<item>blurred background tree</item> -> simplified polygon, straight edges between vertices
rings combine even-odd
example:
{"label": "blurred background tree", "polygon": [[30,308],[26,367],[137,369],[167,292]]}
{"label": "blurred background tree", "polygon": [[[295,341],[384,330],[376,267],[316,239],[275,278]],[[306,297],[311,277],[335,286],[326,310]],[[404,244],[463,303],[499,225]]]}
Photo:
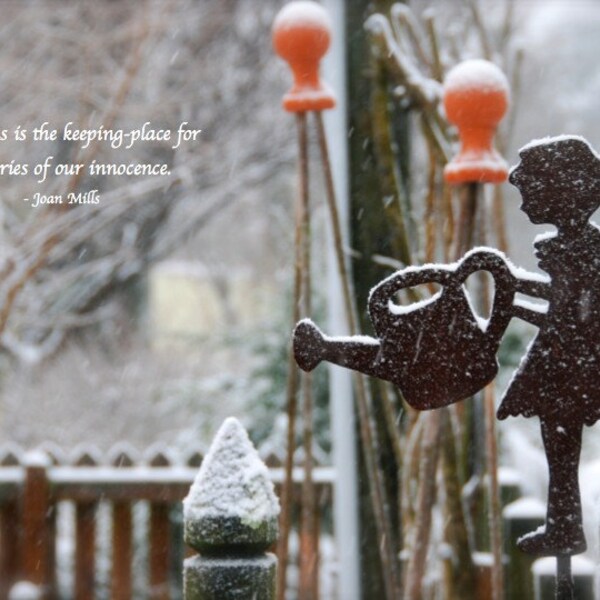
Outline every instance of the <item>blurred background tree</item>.
{"label": "blurred background tree", "polygon": [[[155,418],[140,411],[138,395],[173,413],[166,434],[170,436],[185,422],[191,406],[180,410],[173,401],[173,387],[161,392],[161,378],[194,379],[226,371],[243,378],[255,367],[251,352],[241,350],[251,322],[255,325],[268,314],[291,259],[289,226],[293,149],[289,143],[290,123],[274,106],[282,69],[273,59],[270,45],[265,43],[278,2],[267,0],[256,6],[234,1],[148,0],[134,3],[8,3],[1,31],[0,126],[12,133],[0,148],[0,162],[37,163],[52,155],[56,162],[167,163],[171,175],[153,178],[52,176],[40,185],[34,175],[2,177],[0,300],[0,348],[3,360],[1,427],[13,439],[30,445],[49,437],[73,444],[83,431],[93,431],[98,443],[107,443],[126,432],[144,443],[162,434]],[[152,127],[176,131],[180,124],[203,131],[198,141],[172,150],[172,142],[144,142],[128,150],[97,142],[82,150],[77,142],[32,142],[31,129],[45,122],[60,132],[69,120],[78,128],[134,129],[150,120]],[[179,263],[179,274],[188,260],[201,261],[201,304],[188,313],[178,335],[194,342],[180,347],[175,361],[164,352],[151,351],[163,339],[156,316],[158,301],[162,320],[176,318],[177,298],[166,298],[152,265],[167,258]],[[33,207],[22,201],[38,191],[48,195],[99,189],[100,205]],[[222,412],[235,410],[243,399],[237,394],[213,416],[218,420]],[[18,124],[29,132],[28,141],[16,143],[11,135]],[[121,426],[100,426],[110,405]],[[239,356],[231,367],[232,339],[237,334]],[[206,353],[201,341],[215,333],[213,348]],[[181,300],[190,292],[184,287],[177,290]],[[208,400],[213,392],[200,393]]]}

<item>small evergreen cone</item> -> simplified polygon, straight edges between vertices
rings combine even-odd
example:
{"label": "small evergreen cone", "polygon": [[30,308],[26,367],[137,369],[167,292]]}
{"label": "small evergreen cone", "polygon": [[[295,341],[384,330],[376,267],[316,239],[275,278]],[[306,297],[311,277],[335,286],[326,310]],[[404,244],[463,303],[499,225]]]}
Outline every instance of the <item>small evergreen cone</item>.
{"label": "small evergreen cone", "polygon": [[265,551],[277,540],[279,506],[267,468],[262,462],[241,424],[234,418],[227,418],[218,432],[184,503],[184,540],[190,546],[201,554],[188,559],[184,562],[184,591],[186,600],[221,600],[253,598],[257,600],[270,600],[275,597],[276,556]]}

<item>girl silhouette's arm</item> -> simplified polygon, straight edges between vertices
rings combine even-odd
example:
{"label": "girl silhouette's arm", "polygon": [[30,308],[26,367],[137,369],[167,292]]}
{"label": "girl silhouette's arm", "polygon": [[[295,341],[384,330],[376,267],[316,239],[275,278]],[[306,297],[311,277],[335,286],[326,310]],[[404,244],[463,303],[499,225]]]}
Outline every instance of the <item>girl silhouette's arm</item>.
{"label": "girl silhouette's arm", "polygon": [[[513,272],[516,278],[515,287],[516,292],[543,300],[549,300],[551,291],[551,282],[547,277],[519,269],[517,273]],[[537,305],[516,298],[513,307],[513,316],[517,317],[538,327],[542,326],[545,319],[546,311],[546,307]]]}
{"label": "girl silhouette's arm", "polygon": [[535,274],[531,273],[527,273],[533,278],[522,278],[522,275],[517,276],[516,287],[517,292],[530,296],[546,300],[550,299],[551,284],[549,280],[543,279]]}

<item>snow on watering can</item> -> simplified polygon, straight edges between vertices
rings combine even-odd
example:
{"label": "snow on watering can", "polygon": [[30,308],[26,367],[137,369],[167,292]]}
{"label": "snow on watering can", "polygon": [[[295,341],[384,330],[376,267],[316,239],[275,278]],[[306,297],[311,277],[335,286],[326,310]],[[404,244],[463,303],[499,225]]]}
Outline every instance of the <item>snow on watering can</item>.
{"label": "snow on watering can", "polygon": [[[419,410],[439,408],[471,396],[493,380],[498,370],[496,355],[501,338],[513,313],[514,278],[502,253],[488,249],[475,249],[454,265],[429,265],[407,268],[397,272],[377,285],[372,291],[369,300],[369,314],[377,337],[358,336],[333,338],[325,335],[309,320],[300,321],[294,332],[294,352],[297,363],[305,371],[311,371],[323,360],[392,382],[399,388],[410,405]],[[463,283],[476,271],[489,271],[495,279],[495,294],[489,322],[475,314]],[[400,290],[428,283],[440,284],[441,290],[428,299],[406,306],[397,305],[393,300]]]}

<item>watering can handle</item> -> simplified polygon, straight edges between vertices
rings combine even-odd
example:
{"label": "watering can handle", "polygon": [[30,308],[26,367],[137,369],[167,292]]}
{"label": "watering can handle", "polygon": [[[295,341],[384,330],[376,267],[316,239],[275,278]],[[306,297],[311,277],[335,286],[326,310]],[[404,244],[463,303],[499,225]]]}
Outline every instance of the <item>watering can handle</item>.
{"label": "watering can handle", "polygon": [[401,290],[428,283],[435,283],[445,286],[449,284],[453,275],[454,271],[446,267],[433,267],[409,267],[393,274],[373,288],[369,297],[368,306],[370,318],[378,337],[383,337],[390,327],[394,325],[398,317],[390,311],[389,304],[395,294]]}
{"label": "watering can handle", "polygon": [[514,308],[513,304],[517,281],[502,255],[490,250],[483,249],[470,252],[462,259],[454,276],[448,284],[449,288],[462,285],[471,274],[478,271],[487,271],[491,273],[494,279],[494,294],[492,310],[486,333],[490,339],[499,341],[514,313]]}
{"label": "watering can handle", "polygon": [[382,337],[397,321],[398,317],[389,310],[389,303],[397,292],[403,289],[426,283],[437,283],[444,287],[443,293],[462,293],[461,286],[472,273],[482,270],[490,272],[494,276],[495,286],[495,293],[491,317],[486,331],[492,339],[500,339],[513,315],[513,301],[516,281],[503,257],[496,252],[482,249],[468,253],[460,262],[456,270],[443,266],[419,267],[410,267],[392,275],[373,288],[368,303],[370,317],[378,337]]}

